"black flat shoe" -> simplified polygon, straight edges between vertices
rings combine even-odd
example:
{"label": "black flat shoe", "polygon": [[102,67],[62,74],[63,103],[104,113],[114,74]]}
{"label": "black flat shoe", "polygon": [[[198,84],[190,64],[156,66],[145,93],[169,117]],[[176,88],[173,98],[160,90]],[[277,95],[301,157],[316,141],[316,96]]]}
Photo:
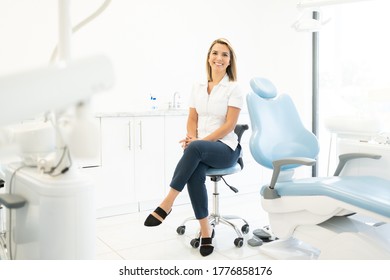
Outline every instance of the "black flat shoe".
{"label": "black flat shoe", "polygon": [[214,228],[212,231],[211,237],[203,238],[201,238],[200,254],[205,257],[206,256],[210,255],[213,252],[214,248],[212,245],[212,239],[214,238],[215,234]]}
{"label": "black flat shoe", "polygon": [[[144,223],[145,226],[152,227],[160,225],[162,222],[153,215],[151,213],[146,219]],[[162,208],[158,207],[154,210],[154,214],[155,213],[162,218],[163,221],[168,215],[169,215],[172,210],[170,210],[167,214]]]}
{"label": "black flat shoe", "polygon": [[200,254],[204,257],[205,257],[209,255],[213,252],[214,248],[212,245],[212,239],[214,238],[208,237],[206,238],[201,238]]}

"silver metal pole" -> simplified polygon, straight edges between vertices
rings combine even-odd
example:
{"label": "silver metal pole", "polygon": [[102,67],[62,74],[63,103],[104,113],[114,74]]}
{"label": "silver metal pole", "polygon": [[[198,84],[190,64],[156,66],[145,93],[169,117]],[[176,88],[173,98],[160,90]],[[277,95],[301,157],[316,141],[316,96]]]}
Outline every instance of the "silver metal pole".
{"label": "silver metal pole", "polygon": [[[318,127],[319,119],[319,32],[313,32],[312,35],[312,132],[319,138],[319,131]],[[317,164],[312,167],[312,177],[316,177],[318,173],[318,160]],[[313,19],[320,20],[320,15],[318,11],[313,11]]]}

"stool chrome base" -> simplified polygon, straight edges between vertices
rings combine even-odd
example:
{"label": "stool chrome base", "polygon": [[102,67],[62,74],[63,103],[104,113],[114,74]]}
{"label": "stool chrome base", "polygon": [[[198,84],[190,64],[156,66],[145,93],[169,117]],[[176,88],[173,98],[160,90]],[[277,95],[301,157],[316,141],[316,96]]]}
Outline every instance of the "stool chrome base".
{"label": "stool chrome base", "polygon": [[[248,222],[244,219],[238,216],[234,215],[221,215],[219,212],[219,198],[218,187],[217,183],[221,178],[223,176],[214,176],[210,179],[214,182],[213,205],[213,209],[212,213],[208,217],[210,225],[212,225],[214,228],[221,223],[231,227],[234,229],[238,237],[234,241],[234,245],[237,247],[242,247],[244,242],[243,234],[247,234],[249,231],[249,226]],[[197,220],[195,217],[189,217],[183,221],[181,225],[177,228],[176,232],[180,235],[184,235],[186,227],[185,224],[190,221]],[[190,245],[195,248],[199,247],[200,241],[200,231],[198,237],[191,240]],[[234,224],[229,220],[237,220],[241,220],[245,224],[241,228],[241,230]]]}

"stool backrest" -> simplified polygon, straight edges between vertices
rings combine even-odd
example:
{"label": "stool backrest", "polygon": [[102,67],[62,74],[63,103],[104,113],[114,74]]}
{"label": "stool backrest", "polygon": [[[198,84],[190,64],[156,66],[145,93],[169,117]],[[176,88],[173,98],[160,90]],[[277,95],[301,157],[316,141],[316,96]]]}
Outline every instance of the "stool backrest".
{"label": "stool backrest", "polygon": [[[234,130],[238,137],[238,141],[240,144],[242,136],[245,131],[249,129],[249,126],[246,124],[237,124]],[[243,163],[242,154],[241,154],[238,160],[238,162],[241,167],[242,170],[244,165]]]}
{"label": "stool backrest", "polygon": [[241,138],[244,132],[249,129],[249,126],[246,124],[237,124],[234,130],[235,134],[236,133],[238,137],[238,142],[242,141],[241,140]]}

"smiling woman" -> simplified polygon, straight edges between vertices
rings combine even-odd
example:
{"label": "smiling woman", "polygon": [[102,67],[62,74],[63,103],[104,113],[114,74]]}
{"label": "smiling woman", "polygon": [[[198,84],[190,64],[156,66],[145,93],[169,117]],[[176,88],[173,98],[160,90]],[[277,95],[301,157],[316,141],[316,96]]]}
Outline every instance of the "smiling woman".
{"label": "smiling woman", "polygon": [[145,220],[144,225],[149,227],[160,225],[167,216],[171,213],[174,202],[186,185],[188,190],[195,216],[199,222],[201,240],[200,253],[203,257],[210,255],[214,249],[212,242],[214,231],[209,222],[208,197],[205,182],[207,169],[211,167],[216,168],[228,168],[236,163],[241,153],[241,147],[234,131],[243,103],[243,97],[240,90],[235,81],[236,75],[235,54],[229,42],[225,39],[218,39],[213,41],[208,51],[206,60],[208,81],[194,85],[189,104],[189,113],[187,123],[187,134],[181,142],[184,152],[175,169],[168,194],[156,209]]}

